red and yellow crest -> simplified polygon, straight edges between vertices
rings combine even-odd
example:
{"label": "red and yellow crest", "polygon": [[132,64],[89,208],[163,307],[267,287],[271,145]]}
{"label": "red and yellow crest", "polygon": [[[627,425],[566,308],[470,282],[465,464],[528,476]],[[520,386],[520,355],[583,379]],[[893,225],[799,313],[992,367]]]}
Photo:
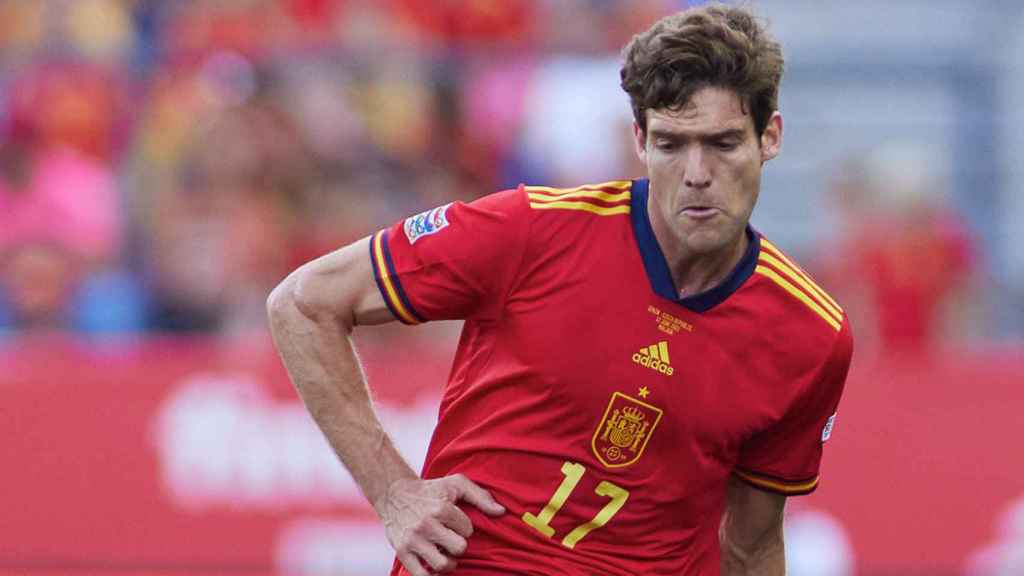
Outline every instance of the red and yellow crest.
{"label": "red and yellow crest", "polygon": [[662,416],[662,410],[649,404],[616,391],[610,400],[601,422],[592,437],[592,447],[597,458],[607,467],[624,467],[636,462],[642,453]]}

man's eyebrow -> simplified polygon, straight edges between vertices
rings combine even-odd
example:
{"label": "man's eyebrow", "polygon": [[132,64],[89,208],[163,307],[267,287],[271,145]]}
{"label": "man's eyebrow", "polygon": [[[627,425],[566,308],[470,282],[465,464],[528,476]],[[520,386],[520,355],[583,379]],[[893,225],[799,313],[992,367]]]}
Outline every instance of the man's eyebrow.
{"label": "man's eyebrow", "polygon": [[[745,130],[737,128],[732,128],[714,132],[697,135],[701,140],[710,141],[724,140],[732,138],[742,139],[745,134]],[[654,138],[662,138],[674,140],[684,139],[691,136],[690,134],[663,129],[655,128],[650,130],[650,136]]]}
{"label": "man's eyebrow", "polygon": [[684,135],[679,133],[668,130],[662,129],[650,129],[650,136],[653,138],[678,139],[684,137]]}
{"label": "man's eyebrow", "polygon": [[734,138],[742,139],[745,135],[745,130],[736,128],[728,129],[704,135],[703,138],[707,140],[724,140]]}

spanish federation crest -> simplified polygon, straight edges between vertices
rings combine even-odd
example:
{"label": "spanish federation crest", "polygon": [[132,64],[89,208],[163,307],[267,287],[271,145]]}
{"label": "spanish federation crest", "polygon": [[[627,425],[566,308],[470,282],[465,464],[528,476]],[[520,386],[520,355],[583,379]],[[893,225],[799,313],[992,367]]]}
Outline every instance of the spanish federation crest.
{"label": "spanish federation crest", "polygon": [[663,411],[654,406],[616,391],[612,397],[601,421],[592,438],[592,447],[596,456],[605,466],[610,468],[627,466],[637,461],[641,455],[662,416]]}

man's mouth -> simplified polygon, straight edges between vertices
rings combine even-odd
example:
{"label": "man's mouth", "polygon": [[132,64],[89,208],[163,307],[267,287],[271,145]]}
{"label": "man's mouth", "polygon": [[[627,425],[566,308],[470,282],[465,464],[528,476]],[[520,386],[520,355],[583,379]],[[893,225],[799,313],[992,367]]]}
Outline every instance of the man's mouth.
{"label": "man's mouth", "polygon": [[719,209],[709,206],[690,206],[682,209],[682,214],[693,219],[708,219],[713,217],[719,213]]}

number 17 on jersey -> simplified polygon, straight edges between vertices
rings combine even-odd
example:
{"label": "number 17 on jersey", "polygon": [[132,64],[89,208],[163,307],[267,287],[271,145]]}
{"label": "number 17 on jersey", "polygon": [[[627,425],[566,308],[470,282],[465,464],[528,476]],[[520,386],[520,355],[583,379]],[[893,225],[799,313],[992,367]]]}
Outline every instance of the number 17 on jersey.
{"label": "number 17 on jersey", "polygon": [[[555,531],[549,524],[568,499],[582,478],[586,470],[582,464],[567,461],[563,463],[561,470],[565,477],[543,509],[536,515],[528,512],[523,514],[522,520],[540,533],[549,538],[553,537]],[[566,535],[560,543],[571,549],[590,532],[605,525],[622,508],[629,496],[628,491],[607,481],[601,481],[595,489],[595,493],[611,499],[591,520],[578,526]]]}

